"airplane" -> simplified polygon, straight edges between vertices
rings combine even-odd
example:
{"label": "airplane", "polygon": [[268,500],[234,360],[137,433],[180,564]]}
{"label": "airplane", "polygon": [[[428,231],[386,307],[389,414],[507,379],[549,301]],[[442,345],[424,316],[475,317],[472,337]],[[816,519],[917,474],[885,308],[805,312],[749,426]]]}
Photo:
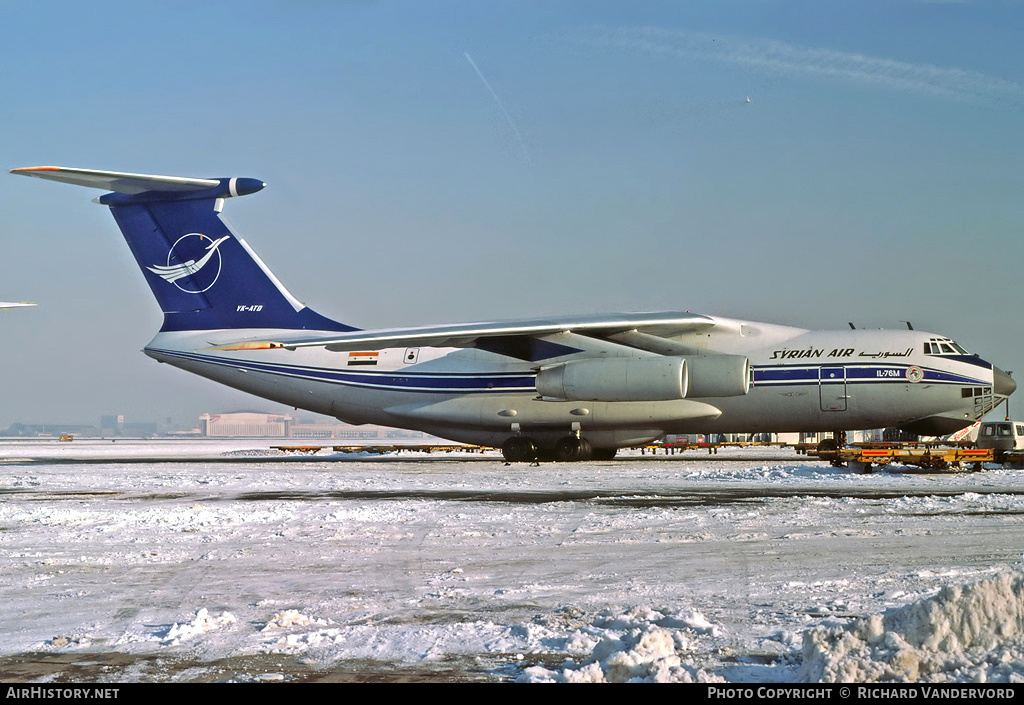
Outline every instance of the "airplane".
{"label": "airplane", "polygon": [[948,434],[976,422],[1017,388],[1011,376],[944,336],[916,330],[813,330],[685,312],[620,314],[366,330],[327,318],[299,302],[221,216],[226,199],[259,192],[266,184],[251,178],[188,178],[45,166],[13,169],[11,173],[107,190],[95,201],[109,207],[165,316],[162,327],[143,352],[154,359],[260,397],[358,424],[373,424],[417,430],[455,441],[500,448],[506,461],[611,459],[618,449],[643,444],[672,433],[837,432],[895,426],[922,435]]}
{"label": "airplane", "polygon": [[0,302],[0,309],[23,307],[35,306],[37,304],[26,302]]}

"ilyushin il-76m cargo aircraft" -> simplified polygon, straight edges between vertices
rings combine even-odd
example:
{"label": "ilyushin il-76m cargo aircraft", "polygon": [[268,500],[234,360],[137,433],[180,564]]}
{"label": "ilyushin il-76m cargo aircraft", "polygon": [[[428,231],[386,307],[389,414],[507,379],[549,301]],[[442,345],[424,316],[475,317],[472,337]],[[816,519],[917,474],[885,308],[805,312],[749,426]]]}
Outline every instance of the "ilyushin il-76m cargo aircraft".
{"label": "ilyushin il-76m cargo aircraft", "polygon": [[948,434],[972,424],[1016,389],[1009,375],[944,336],[913,330],[853,330],[818,331],[690,313],[644,313],[364,330],[322,316],[295,299],[220,214],[227,198],[256,193],[266,184],[250,178],[183,178],[44,166],[15,169],[12,173],[109,190],[95,201],[109,207],[165,315],[163,326],[144,351],[150,357],[257,396],[358,424],[368,423],[418,430],[457,441],[500,448],[508,461],[608,459],[618,450],[674,433],[830,431],[894,427],[925,435]]}

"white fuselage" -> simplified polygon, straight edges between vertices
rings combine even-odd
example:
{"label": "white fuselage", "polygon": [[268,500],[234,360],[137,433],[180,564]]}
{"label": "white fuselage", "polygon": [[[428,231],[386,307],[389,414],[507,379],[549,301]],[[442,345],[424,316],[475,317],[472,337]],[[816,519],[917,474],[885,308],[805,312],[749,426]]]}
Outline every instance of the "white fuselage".
{"label": "white fuselage", "polygon": [[523,432],[539,438],[555,438],[576,430],[597,447],[619,447],[643,443],[673,432],[833,431],[901,426],[928,418],[937,432],[966,426],[990,411],[1003,397],[994,392],[993,367],[976,356],[961,354],[928,354],[927,341],[941,339],[927,332],[873,330],[814,331],[716,317],[711,332],[690,333],[667,339],[695,353],[742,355],[749,358],[752,382],[746,395],[651,401],[564,401],[539,398],[535,381],[539,367],[580,359],[623,356],[624,346],[574,333],[555,333],[542,340],[577,351],[534,363],[472,348],[389,348],[378,350],[332,352],[323,347],[259,350],[210,350],[212,346],[236,340],[272,338],[282,331],[256,330],[161,332],[145,349],[150,357],[258,396],[356,424],[369,423],[420,430],[457,441],[498,446],[513,433]]}

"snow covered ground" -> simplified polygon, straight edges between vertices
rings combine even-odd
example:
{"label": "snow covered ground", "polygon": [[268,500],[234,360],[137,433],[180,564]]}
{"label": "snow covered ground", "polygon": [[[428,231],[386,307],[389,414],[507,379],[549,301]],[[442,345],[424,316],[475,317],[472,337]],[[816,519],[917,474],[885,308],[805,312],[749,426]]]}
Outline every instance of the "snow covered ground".
{"label": "snow covered ground", "polygon": [[278,457],[266,441],[144,442],[77,441],[0,443],[0,667],[7,680],[261,680],[321,678],[564,681],[643,679],[766,682],[837,680],[1024,681],[1024,471],[995,469],[969,475],[851,474],[782,449],[656,456],[633,454],[608,462],[506,466],[497,454]]}

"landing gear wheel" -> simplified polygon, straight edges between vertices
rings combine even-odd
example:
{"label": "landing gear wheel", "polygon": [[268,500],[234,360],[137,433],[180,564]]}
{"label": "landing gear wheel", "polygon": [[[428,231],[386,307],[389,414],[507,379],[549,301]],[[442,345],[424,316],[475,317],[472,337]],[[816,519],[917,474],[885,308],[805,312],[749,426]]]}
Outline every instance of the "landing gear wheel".
{"label": "landing gear wheel", "polygon": [[535,442],[530,438],[523,436],[513,436],[506,440],[502,446],[502,455],[507,462],[526,462],[533,461],[537,455],[537,448]]}
{"label": "landing gear wheel", "polygon": [[561,439],[556,443],[554,451],[556,461],[570,462],[590,459],[592,453],[592,449],[589,442],[584,439],[573,436],[568,436]]}
{"label": "landing gear wheel", "polygon": [[617,455],[617,448],[592,448],[591,458],[594,460],[604,461],[611,460]]}

